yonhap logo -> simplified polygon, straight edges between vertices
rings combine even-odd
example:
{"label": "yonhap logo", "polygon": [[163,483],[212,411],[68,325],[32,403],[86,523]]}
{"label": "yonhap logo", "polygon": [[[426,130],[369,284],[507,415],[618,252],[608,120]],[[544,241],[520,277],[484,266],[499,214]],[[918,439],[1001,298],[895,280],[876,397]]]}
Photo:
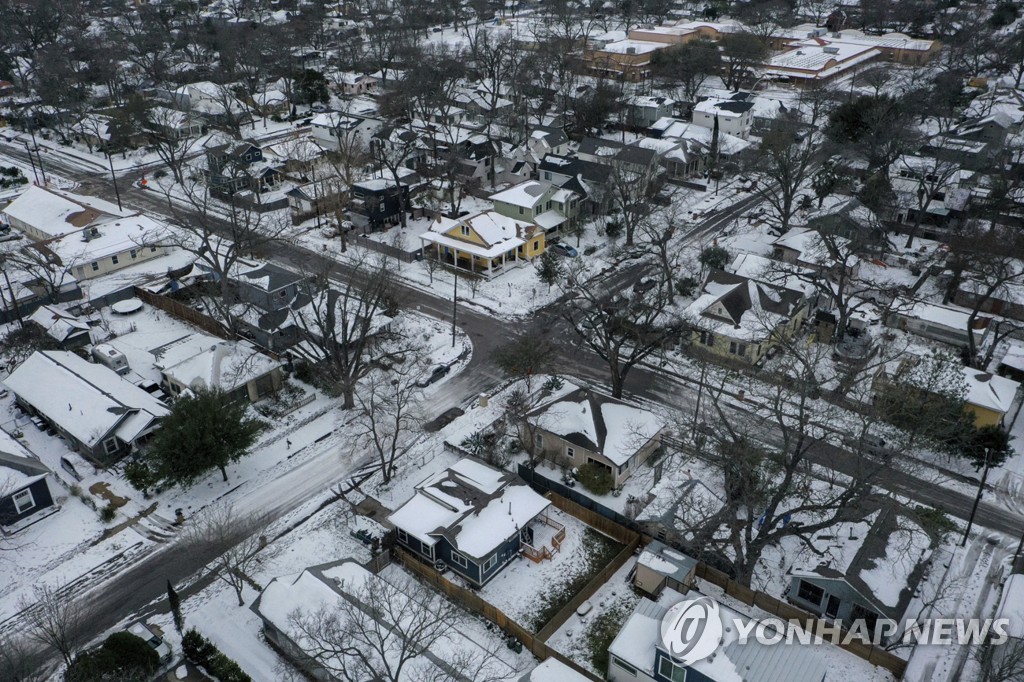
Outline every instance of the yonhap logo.
{"label": "yonhap logo", "polygon": [[667,651],[673,659],[682,665],[689,665],[710,656],[719,648],[723,634],[723,626],[717,602],[708,597],[703,596],[685,600],[669,608],[661,623],[661,633],[662,641]]}

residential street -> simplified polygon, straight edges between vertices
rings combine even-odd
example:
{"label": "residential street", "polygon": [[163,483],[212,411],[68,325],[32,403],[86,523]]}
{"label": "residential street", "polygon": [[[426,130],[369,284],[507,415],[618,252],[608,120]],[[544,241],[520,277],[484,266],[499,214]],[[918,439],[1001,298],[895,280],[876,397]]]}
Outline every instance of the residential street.
{"label": "residential street", "polygon": [[[433,417],[453,407],[466,406],[480,394],[492,390],[504,379],[494,360],[494,350],[516,336],[545,336],[553,341],[558,354],[554,366],[558,372],[598,384],[607,384],[607,370],[601,359],[582,349],[568,324],[560,316],[561,302],[537,312],[531,319],[512,323],[484,314],[460,298],[457,324],[473,341],[473,354],[466,368],[444,383],[430,402]],[[167,580],[181,584],[213,559],[173,542],[160,547],[133,567],[89,592],[86,597],[92,631],[99,633],[164,596]],[[248,488],[245,495],[236,495],[239,505],[255,505],[277,519],[346,479],[363,463],[339,457],[336,447],[323,447],[297,465],[282,463],[280,475],[263,477],[259,489]],[[885,489],[915,501],[934,506],[963,520],[969,516],[974,497],[953,491],[946,486],[899,471],[886,471],[880,483]],[[691,407],[696,399],[696,383],[642,366],[634,368],[626,379],[626,393],[657,403]],[[83,191],[114,201],[114,190],[108,175],[86,173],[52,153],[43,156],[48,168],[80,183]],[[404,306],[450,322],[452,301],[400,282],[398,287]],[[324,256],[292,242],[276,245],[271,259],[294,270],[313,270],[324,266]],[[983,502],[977,512],[976,525],[1017,536],[1024,530],[1024,517]],[[750,196],[698,223],[688,234],[692,240],[720,231],[758,201]],[[121,178],[119,184],[123,204],[155,214],[167,213],[166,198],[154,190],[144,191],[130,186],[129,178]],[[813,462],[841,473],[851,473],[858,464],[856,455],[829,445],[812,451]],[[645,274],[642,266],[622,267],[600,284],[608,294],[628,286]],[[27,153],[15,145],[2,144],[2,152],[27,163]],[[346,271],[347,264],[334,262],[330,266],[337,274]]]}

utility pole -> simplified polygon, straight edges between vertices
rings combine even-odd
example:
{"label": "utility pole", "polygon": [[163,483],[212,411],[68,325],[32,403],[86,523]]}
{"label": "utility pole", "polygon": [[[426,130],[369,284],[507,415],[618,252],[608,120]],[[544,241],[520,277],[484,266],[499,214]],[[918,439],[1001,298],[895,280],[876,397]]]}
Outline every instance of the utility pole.
{"label": "utility pole", "polygon": [[39,183],[39,176],[37,172],[34,158],[32,155],[32,151],[28,143],[25,142],[26,149],[32,169],[34,177],[35,184],[38,185]]}
{"label": "utility pole", "polygon": [[457,292],[458,272],[457,257],[454,263],[453,300],[452,338],[452,347],[456,347],[456,328],[457,306]]}
{"label": "utility pole", "polygon": [[123,210],[115,173],[112,164],[112,158],[108,151],[106,155],[108,159],[108,163],[111,175],[116,197],[119,210]]}
{"label": "utility pole", "polygon": [[[966,528],[960,546],[962,547],[966,546],[969,534],[972,528],[975,516],[982,497],[987,478],[989,471],[989,464],[991,448],[986,448],[985,455],[985,464],[983,474],[979,486],[978,492],[973,504]],[[1018,547],[1018,554],[1021,548]]]}

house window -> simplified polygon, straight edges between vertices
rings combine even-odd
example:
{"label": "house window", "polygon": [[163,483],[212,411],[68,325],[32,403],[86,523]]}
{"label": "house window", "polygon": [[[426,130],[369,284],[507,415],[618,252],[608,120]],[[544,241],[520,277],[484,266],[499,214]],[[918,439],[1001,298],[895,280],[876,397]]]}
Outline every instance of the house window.
{"label": "house window", "polygon": [[536,434],[534,439],[535,443],[535,447],[542,448],[544,444],[543,435],[541,434]]}
{"label": "house window", "polygon": [[244,158],[246,161],[250,161],[252,160],[252,156],[250,153],[246,153],[248,154],[245,154]]}
{"label": "house window", "polygon": [[614,655],[611,655],[611,659],[612,663],[630,675],[636,677],[638,673],[637,669],[623,660]]}
{"label": "house window", "polygon": [[422,554],[430,559],[434,559],[433,547],[424,543],[421,543],[420,550]]}
{"label": "house window", "polygon": [[817,605],[820,605],[824,595],[824,589],[806,581],[801,581],[798,591],[798,597],[805,602]]}
{"label": "house window", "polygon": [[714,337],[712,333],[703,330],[700,334],[700,343],[707,346],[711,346],[714,345]]}
{"label": "house window", "polygon": [[465,225],[461,226],[461,234],[464,236],[469,236],[470,234],[470,230],[469,226]]}
{"label": "house window", "polygon": [[544,179],[548,181],[552,180],[551,179],[551,174],[549,171],[545,171],[544,174]]}
{"label": "house window", "polygon": [[103,442],[104,449],[106,454],[109,455],[114,454],[118,449],[117,439],[112,437],[107,439]]}
{"label": "house window", "polygon": [[567,446],[566,449],[566,456],[570,458],[570,459],[574,459],[575,457],[575,449],[572,447]]}
{"label": "house window", "polygon": [[495,566],[497,562],[497,555],[495,554],[485,561],[482,566],[482,572],[485,573]]}
{"label": "house window", "polygon": [[665,657],[660,659],[659,670],[659,674],[672,682],[684,682],[686,678],[686,669],[677,664],[669,658]]}
{"label": "house window", "polygon": [[740,356],[745,356],[747,346],[746,344],[734,342],[730,342],[729,353]]}
{"label": "house window", "polygon": [[158,250],[157,249],[154,245],[153,247],[150,247],[150,251],[153,253],[154,253]]}
{"label": "house window", "polygon": [[137,250],[133,249],[131,249],[129,254],[131,259],[136,259],[137,257]]}
{"label": "house window", "polygon": [[454,564],[463,568],[468,568],[468,561],[466,557],[462,554],[458,552],[453,551],[451,554],[451,559]]}
{"label": "house window", "polygon": [[397,536],[399,541],[403,543],[408,543],[408,537],[407,532],[399,528],[397,531]]}
{"label": "house window", "polygon": [[17,514],[21,514],[35,507],[35,502],[30,490],[26,489],[14,494],[12,497]]}
{"label": "house window", "polygon": [[99,268],[98,262],[92,262],[91,264],[91,268],[93,272],[98,272]]}
{"label": "house window", "polygon": [[533,249],[535,250],[539,250],[540,246],[540,244],[539,240],[535,240],[533,243]]}
{"label": "house window", "polygon": [[115,255],[111,257],[112,264],[117,265],[119,261],[118,262],[118,257],[119,256]]}
{"label": "house window", "polygon": [[524,215],[525,213],[525,209],[522,207],[518,207],[519,215]]}

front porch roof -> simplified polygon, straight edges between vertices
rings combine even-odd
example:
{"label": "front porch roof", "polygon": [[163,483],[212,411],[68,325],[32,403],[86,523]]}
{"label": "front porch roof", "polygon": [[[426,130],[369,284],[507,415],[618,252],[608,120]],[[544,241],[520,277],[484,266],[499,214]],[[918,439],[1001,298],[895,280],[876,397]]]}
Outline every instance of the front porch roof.
{"label": "front porch roof", "polygon": [[419,236],[421,241],[435,243],[458,251],[462,253],[475,256],[480,258],[493,259],[505,254],[512,253],[526,242],[522,239],[517,237],[508,238],[491,246],[487,247],[466,242],[442,234],[431,232],[427,232]]}

